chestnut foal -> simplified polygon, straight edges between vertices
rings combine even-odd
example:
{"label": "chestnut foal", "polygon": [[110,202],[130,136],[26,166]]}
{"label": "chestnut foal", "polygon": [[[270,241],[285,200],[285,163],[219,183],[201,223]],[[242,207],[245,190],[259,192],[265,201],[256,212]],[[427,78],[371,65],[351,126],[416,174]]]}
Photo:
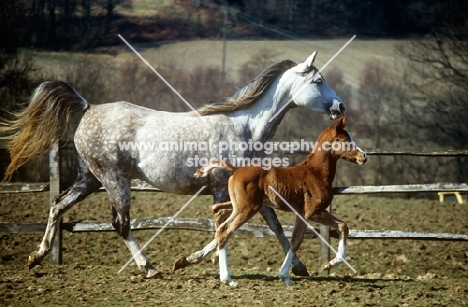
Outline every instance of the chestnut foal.
{"label": "chestnut foal", "polygon": [[[367,161],[367,155],[355,144],[350,135],[344,128],[346,121],[346,117],[342,117],[322,132],[316,144],[316,150],[311,152],[303,163],[294,167],[265,169],[251,166],[237,168],[227,163],[223,165],[219,162],[215,162],[208,166],[200,168],[194,175],[198,176],[207,176],[213,168],[222,167],[235,172],[229,179],[228,185],[233,210],[229,217],[217,228],[216,235],[218,242],[219,265],[221,282],[236,286],[230,275],[227,260],[227,242],[231,235],[259,211],[264,204],[274,209],[292,212],[291,208],[282,201],[275,191],[280,195],[300,214],[307,220],[336,228],[340,235],[337,254],[334,259],[324,264],[322,268],[327,269],[344,261],[346,253],[346,242],[349,231],[346,223],[336,218],[326,210],[333,198],[332,183],[335,177],[337,160],[341,159],[361,165]],[[292,258],[302,243],[307,226],[300,217],[296,217],[290,248],[279,271],[279,276],[286,285],[292,285],[289,275]],[[214,205],[212,210],[227,209],[231,206],[230,202]]]}

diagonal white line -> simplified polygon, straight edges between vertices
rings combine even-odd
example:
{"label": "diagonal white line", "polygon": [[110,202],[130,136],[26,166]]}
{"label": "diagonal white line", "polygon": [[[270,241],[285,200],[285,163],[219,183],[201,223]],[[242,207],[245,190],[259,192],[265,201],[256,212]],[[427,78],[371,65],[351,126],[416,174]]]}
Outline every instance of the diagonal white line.
{"label": "diagonal white line", "polygon": [[346,260],[340,256],[342,255],[338,255],[337,251],[315,230],[315,228],[310,225],[311,224],[293,208],[291,204],[288,203],[286,199],[285,199],[271,186],[269,186],[269,189],[273,191],[293,212],[314,232],[334,253],[340,257],[349,268],[355,273],[357,273],[357,272]]}
{"label": "diagonal white line", "polygon": [[[318,70],[311,79],[313,80],[317,74],[321,73],[336,57],[337,56],[352,42],[356,36],[355,34],[351,39],[346,42],[323,66],[323,67]],[[291,99],[281,108],[273,115],[274,116],[267,121],[270,122],[277,116],[293,101],[295,97],[305,89],[308,85],[309,84],[305,84],[299,91],[295,93]]]}
{"label": "diagonal white line", "polygon": [[158,230],[155,235],[152,236],[140,249],[137,253],[137,254],[132,256],[132,258],[128,260],[128,262],[116,273],[119,274],[133,261],[135,256],[141,253],[141,251],[147,247],[170,223],[172,223],[175,218],[192,202],[194,198],[200,194],[206,187],[207,186],[202,186],[200,190],[187,201],[171,218],[167,221],[165,225]]}
{"label": "diagonal white line", "polygon": [[314,77],[326,68],[345,48],[355,39],[356,35],[353,36],[334,54],[335,55],[331,57],[314,76]]}
{"label": "diagonal white line", "polygon": [[205,118],[201,116],[198,112],[171,84],[145,59],[138,51],[119,34],[118,37],[136,54],[153,72],[171,89],[186,105],[200,117],[203,121],[207,122]]}

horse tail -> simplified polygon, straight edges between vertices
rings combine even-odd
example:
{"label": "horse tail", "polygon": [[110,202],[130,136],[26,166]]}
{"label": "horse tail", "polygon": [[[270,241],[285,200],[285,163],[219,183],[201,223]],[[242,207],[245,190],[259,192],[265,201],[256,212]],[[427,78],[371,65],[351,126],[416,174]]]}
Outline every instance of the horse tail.
{"label": "horse tail", "polygon": [[0,134],[3,139],[7,141],[7,148],[10,154],[11,161],[4,175],[3,181],[7,181],[11,179],[15,171],[22,166],[31,161],[36,160],[44,153],[50,151],[54,143],[62,139],[71,132],[73,133],[72,123],[77,123],[73,120],[81,120],[83,113],[89,106],[87,101],[67,83],[59,81],[49,81],[41,84],[36,88],[29,102],[29,105],[22,111],[11,114],[13,119],[5,121],[0,128]]}
{"label": "horse tail", "polygon": [[226,161],[222,161],[216,160],[211,162],[210,163],[210,164],[201,168],[197,169],[194,175],[196,177],[205,177],[215,168],[222,168],[227,169],[234,172],[237,168],[233,166],[233,165]]}

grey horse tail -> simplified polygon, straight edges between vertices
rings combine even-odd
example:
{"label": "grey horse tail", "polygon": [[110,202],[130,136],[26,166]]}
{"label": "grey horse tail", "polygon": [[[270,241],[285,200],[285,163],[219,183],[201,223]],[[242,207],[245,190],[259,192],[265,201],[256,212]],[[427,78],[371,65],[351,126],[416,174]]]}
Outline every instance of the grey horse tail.
{"label": "grey horse tail", "polygon": [[67,83],[59,81],[47,81],[38,86],[30,99],[28,107],[21,111],[16,113],[10,113],[13,119],[9,120],[4,120],[0,128],[1,139],[7,140],[7,147],[11,157],[11,161],[4,175],[3,181],[9,181],[17,169],[31,161],[37,160],[41,155],[49,151],[52,147],[54,143],[67,137],[71,136],[76,125],[83,115],[85,110],[90,106],[87,101]]}
{"label": "grey horse tail", "polygon": [[217,168],[222,168],[227,169],[234,172],[237,168],[233,166],[233,165],[226,161],[223,161],[215,160],[208,165],[200,168],[195,171],[194,176],[197,177],[205,177],[210,173],[212,169]]}

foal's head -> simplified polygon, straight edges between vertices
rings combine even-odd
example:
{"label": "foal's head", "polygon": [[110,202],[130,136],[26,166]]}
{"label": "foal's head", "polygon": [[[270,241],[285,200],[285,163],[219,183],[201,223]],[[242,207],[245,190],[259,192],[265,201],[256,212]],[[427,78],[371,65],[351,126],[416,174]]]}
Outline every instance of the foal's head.
{"label": "foal's head", "polygon": [[354,163],[361,165],[367,161],[367,154],[358,147],[355,143],[351,137],[350,133],[344,129],[346,123],[346,119],[344,116],[339,118],[336,122],[332,124],[323,132],[319,138],[319,148],[324,151],[330,151],[331,155],[337,159],[342,159]]}

